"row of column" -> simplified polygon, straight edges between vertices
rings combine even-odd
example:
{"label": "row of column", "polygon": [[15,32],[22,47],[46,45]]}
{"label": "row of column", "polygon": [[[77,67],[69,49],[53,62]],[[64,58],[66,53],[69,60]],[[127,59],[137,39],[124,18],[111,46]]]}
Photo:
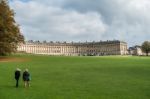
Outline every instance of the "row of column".
{"label": "row of column", "polygon": [[119,54],[119,52],[120,50],[125,51],[127,49],[126,46],[122,46],[120,47],[119,43],[117,46],[116,44],[112,45],[113,44],[109,45],[105,45],[101,46],[102,45],[97,46],[99,45],[95,46],[83,46],[85,45],[81,46],[83,45],[77,46],[78,45],[74,46],[58,46],[42,45],[33,45],[23,44],[19,46],[18,47],[18,51],[24,51],[28,53],[42,54],[61,55],[65,55],[72,54],[76,55],[81,54],[85,54],[89,53],[88,54],[98,53],[113,54],[111,55],[117,54],[115,55]]}

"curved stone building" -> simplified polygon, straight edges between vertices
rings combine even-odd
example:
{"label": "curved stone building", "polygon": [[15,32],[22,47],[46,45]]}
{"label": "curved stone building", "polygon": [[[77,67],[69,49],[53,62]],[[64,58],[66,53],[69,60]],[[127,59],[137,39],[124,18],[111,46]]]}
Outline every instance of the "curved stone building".
{"label": "curved stone building", "polygon": [[116,41],[108,41],[92,42],[72,43],[74,42],[70,43],[62,42],[64,43],[58,42],[51,42],[47,43],[46,41],[42,43],[38,41],[34,42],[33,41],[29,41],[24,44],[21,44],[19,45],[17,50],[23,52],[35,54],[41,54],[52,55],[56,55],[73,56],[95,56],[112,55],[126,55],[128,53],[127,50],[127,43],[122,41],[114,40]]}

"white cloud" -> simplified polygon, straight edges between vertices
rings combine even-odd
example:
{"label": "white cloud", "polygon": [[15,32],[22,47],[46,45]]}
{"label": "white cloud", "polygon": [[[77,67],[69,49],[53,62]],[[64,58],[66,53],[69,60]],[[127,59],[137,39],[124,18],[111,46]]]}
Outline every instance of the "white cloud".
{"label": "white cloud", "polygon": [[13,0],[10,4],[13,9],[15,10],[16,14],[16,20],[21,26],[22,31],[27,39],[42,40],[54,40],[65,41],[63,40],[72,41],[80,41],[91,40],[89,41],[96,40],[96,41],[103,40],[110,40],[114,39],[123,40],[129,43],[129,45],[139,44],[146,40],[150,40],[150,13],[149,14],[150,8],[150,0],[93,0],[38,0],[30,0],[22,2],[22,0]]}
{"label": "white cloud", "polygon": [[107,27],[106,24],[102,21],[101,16],[99,13],[94,12],[80,13],[74,10],[66,10],[59,7],[50,6],[38,3],[38,2],[33,1],[27,2],[15,1],[10,3],[11,7],[17,12],[16,17],[17,22],[21,25],[21,27],[22,31],[27,39],[52,40],[77,40],[79,41],[80,39],[87,40],[92,40],[91,37],[95,37],[98,39],[100,39],[96,37],[101,37],[101,35],[105,32]]}

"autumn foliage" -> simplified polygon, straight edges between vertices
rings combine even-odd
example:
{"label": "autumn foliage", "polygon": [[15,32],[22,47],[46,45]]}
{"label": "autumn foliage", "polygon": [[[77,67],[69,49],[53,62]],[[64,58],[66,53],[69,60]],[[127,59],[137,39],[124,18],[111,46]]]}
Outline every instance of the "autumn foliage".
{"label": "autumn foliage", "polygon": [[10,8],[7,1],[2,0],[0,3],[0,55],[8,55],[14,52],[16,52],[17,47],[18,43],[23,42],[24,42],[24,36],[20,33],[19,26],[16,22],[14,18],[14,11],[11,9]]}

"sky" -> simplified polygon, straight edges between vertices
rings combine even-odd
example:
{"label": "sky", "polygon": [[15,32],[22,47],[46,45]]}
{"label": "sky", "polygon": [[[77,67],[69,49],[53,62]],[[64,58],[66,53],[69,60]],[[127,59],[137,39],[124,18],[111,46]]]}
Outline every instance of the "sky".
{"label": "sky", "polygon": [[37,40],[44,41],[42,40],[53,41],[63,41],[72,42],[70,41],[79,42],[92,41],[119,40],[127,42],[128,46],[141,45],[145,41],[150,39],[150,0],[9,0],[9,4],[16,14],[15,13],[15,18],[16,22],[20,25],[21,32],[25,37],[26,40]]}

